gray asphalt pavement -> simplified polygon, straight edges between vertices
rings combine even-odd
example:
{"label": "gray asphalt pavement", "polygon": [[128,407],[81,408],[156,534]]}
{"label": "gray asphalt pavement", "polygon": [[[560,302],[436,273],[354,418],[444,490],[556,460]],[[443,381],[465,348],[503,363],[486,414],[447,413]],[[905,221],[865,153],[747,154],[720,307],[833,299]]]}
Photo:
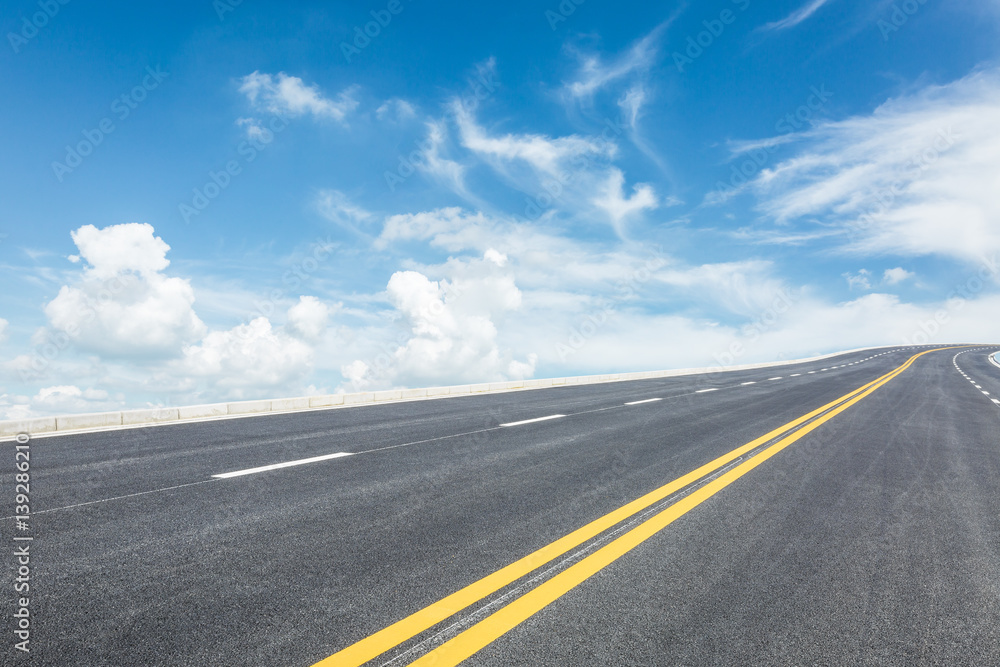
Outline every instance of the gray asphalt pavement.
{"label": "gray asphalt pavement", "polygon": [[[15,520],[4,519],[3,607],[8,611],[0,662],[14,665],[312,665],[662,486],[885,375],[925,348],[908,347],[849,354],[815,363],[760,370],[519,392],[41,438],[31,440],[31,654],[14,650]],[[471,665],[577,665],[1000,664],[1000,403],[1000,369],[986,359],[1000,347],[973,347],[925,353],[897,377],[819,425],[473,654]],[[369,664],[408,664],[461,633],[638,525],[634,517],[383,653]],[[2,443],[4,506],[1,516],[14,515],[14,444]],[[336,453],[349,456],[229,478],[215,475]],[[512,426],[500,425],[554,415],[564,417]],[[693,493],[716,477],[706,477],[682,493]]]}

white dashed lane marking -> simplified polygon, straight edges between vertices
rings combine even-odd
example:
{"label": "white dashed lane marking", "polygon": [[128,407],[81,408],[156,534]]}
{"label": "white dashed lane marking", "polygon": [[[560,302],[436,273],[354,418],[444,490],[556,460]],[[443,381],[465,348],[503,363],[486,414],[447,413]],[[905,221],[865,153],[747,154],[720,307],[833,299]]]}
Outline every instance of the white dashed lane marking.
{"label": "white dashed lane marking", "polygon": [[651,398],[649,399],[641,400],[629,402],[624,403],[624,405],[630,406],[644,404],[661,401],[663,398]]}
{"label": "white dashed lane marking", "polygon": [[979,390],[982,394],[990,399],[995,405],[1000,405],[1000,400],[991,397],[990,392],[983,389],[981,385],[977,384],[976,380],[972,378],[958,365],[957,360],[959,356],[968,352],[978,352],[985,348],[978,348],[970,350],[965,350],[956,354],[953,358],[953,365],[962,377],[969,381],[973,385],[975,389]]}
{"label": "white dashed lane marking", "polygon": [[500,424],[500,427],[507,427],[518,426],[533,423],[563,418],[567,415],[557,414],[531,419],[508,423]]}

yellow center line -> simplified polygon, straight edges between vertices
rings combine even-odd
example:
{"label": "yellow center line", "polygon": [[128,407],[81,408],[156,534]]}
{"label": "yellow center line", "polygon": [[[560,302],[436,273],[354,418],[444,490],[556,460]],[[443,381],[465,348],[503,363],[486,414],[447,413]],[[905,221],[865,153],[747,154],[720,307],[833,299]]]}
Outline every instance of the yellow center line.
{"label": "yellow center line", "polygon": [[905,364],[829,412],[763,450],[755,456],[690,494],[574,565],[555,576],[419,659],[410,664],[415,667],[427,666],[446,667],[456,665],[471,656],[593,575],[662,530],[671,523],[751,471],[776,454],[860,401],[903,372],[919,357],[935,350],[929,350],[913,356]]}
{"label": "yellow center line", "polygon": [[[317,663],[312,667],[357,667],[408,640],[548,563],[661,500],[711,474],[741,456],[834,408],[840,408],[815,424],[822,423],[870,393],[902,372],[918,357],[934,350],[928,350],[912,357],[899,368],[736,449],[584,526],[507,566],[463,588]],[[527,595],[532,595],[560,577],[586,563],[594,563],[593,558],[621,541],[664,515],[660,513]],[[678,507],[692,507],[690,498],[700,498],[705,489],[719,489],[731,482],[718,486],[720,480],[732,480],[731,475],[747,466],[747,461],[666,510]],[[424,657],[436,654],[460,638],[522,601],[523,597]],[[810,424],[789,437],[789,444],[816,427]],[[512,625],[495,636],[504,634]],[[757,461],[759,454],[750,461]],[[433,664],[457,664],[446,662]]]}

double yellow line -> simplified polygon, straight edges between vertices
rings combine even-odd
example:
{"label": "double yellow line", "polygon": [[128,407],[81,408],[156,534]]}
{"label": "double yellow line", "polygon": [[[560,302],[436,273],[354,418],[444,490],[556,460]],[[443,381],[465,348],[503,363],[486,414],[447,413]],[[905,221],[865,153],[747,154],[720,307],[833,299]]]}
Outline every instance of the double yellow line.
{"label": "double yellow line", "polygon": [[927,350],[913,356],[898,368],[863,386],[750,442],[582,527],[538,550],[317,663],[313,667],[358,667],[423,632],[673,494],[709,476],[745,454],[776,440],[746,461],[712,480],[583,559],[410,664],[444,666],[457,665],[664,528],[669,524],[779,452],[866,397],[910,367],[918,357],[937,350]]}

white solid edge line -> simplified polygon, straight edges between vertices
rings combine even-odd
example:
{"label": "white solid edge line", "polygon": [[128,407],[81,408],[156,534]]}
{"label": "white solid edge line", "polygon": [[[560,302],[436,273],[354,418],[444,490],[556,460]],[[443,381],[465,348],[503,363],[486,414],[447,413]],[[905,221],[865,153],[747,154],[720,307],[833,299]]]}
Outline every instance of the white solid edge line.
{"label": "white solid edge line", "polygon": [[520,421],[509,423],[500,424],[499,427],[507,427],[516,426],[538,422],[561,418],[565,417],[566,415],[559,414],[543,417],[537,418]]}
{"label": "white solid edge line", "polygon": [[644,404],[654,402],[661,401],[663,398],[652,398],[648,399],[624,403],[624,405],[629,406]]}
{"label": "white solid edge line", "polygon": [[354,453],[344,452],[340,452],[331,454],[299,460],[275,464],[248,469],[213,475],[212,478],[222,479],[258,473],[278,469],[306,464],[343,457],[352,456]]}
{"label": "white solid edge line", "polygon": [[698,390],[694,393],[703,393],[716,391],[719,389],[715,388],[711,388],[707,389]]}

